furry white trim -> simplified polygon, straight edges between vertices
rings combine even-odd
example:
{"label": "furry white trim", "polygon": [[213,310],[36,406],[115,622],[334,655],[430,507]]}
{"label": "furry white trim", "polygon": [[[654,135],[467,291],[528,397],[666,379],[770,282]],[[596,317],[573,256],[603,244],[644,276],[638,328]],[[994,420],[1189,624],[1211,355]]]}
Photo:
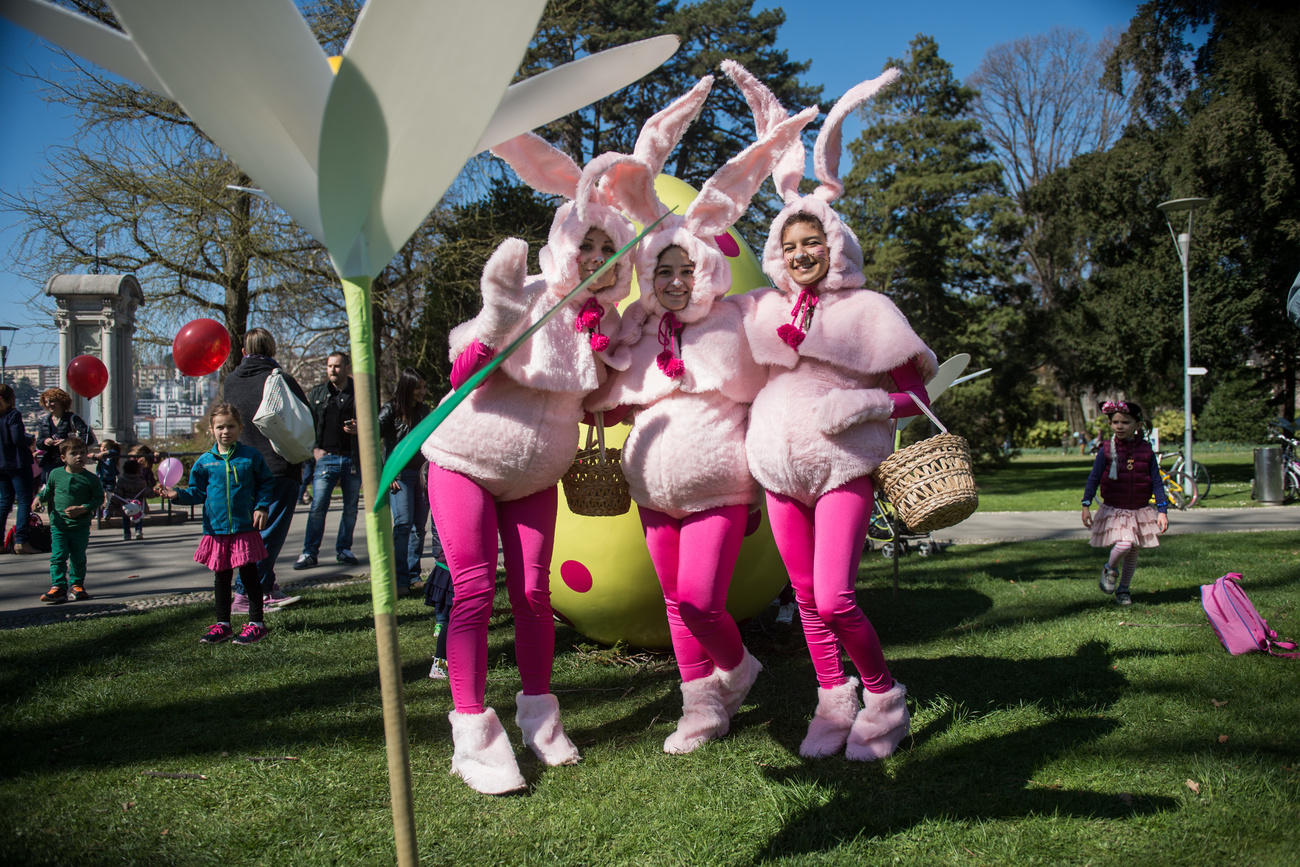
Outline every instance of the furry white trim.
{"label": "furry white trim", "polygon": [[580,761],[579,752],[565,732],[560,719],[558,700],[555,695],[549,693],[530,697],[519,691],[516,695],[517,708],[516,721],[521,730],[524,743],[548,766],[572,765]]}
{"label": "furry white trim", "polygon": [[842,684],[830,689],[818,687],[818,705],[810,724],[806,735],[799,748],[800,755],[809,758],[825,757],[837,754],[844,749],[848,736],[860,707],[857,696],[858,679],[851,677]]}
{"label": "furry white trim", "polygon": [[459,776],[474,790],[484,794],[503,794],[525,788],[526,783],[519,770],[508,736],[494,710],[488,707],[481,714],[464,714],[454,711],[449,712],[454,746],[451,773]]}
{"label": "furry white trim", "polygon": [[871,761],[884,758],[892,754],[909,731],[910,717],[906,702],[907,689],[904,685],[896,682],[889,692],[878,694],[863,690],[864,707],[856,716],[846,744],[846,758],[857,761]]}

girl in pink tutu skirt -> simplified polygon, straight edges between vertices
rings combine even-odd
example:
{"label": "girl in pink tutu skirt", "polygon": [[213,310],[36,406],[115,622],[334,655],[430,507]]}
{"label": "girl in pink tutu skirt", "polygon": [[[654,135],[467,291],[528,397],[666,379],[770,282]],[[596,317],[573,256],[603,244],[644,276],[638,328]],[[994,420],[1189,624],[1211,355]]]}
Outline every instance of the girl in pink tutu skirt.
{"label": "girl in pink tutu skirt", "polygon": [[[1102,569],[1099,584],[1102,593],[1113,594],[1119,605],[1131,605],[1130,583],[1137,565],[1138,547],[1159,547],[1158,536],[1168,529],[1167,500],[1155,455],[1141,427],[1142,413],[1140,406],[1133,401],[1105,401],[1100,409],[1110,420],[1112,438],[1102,444],[1086,483],[1082,504],[1082,525],[1091,528],[1090,546],[1112,549]],[[1103,502],[1094,518],[1090,507],[1099,485]],[[1149,505],[1154,493],[1155,507]]]}
{"label": "girl in pink tutu skirt", "polygon": [[210,427],[215,446],[197,460],[191,470],[188,488],[159,488],[159,495],[183,505],[202,504],[204,533],[193,559],[215,572],[216,621],[199,641],[209,644],[220,643],[232,638],[231,613],[233,571],[238,568],[249,599],[249,621],[233,642],[242,645],[258,642],[269,633],[263,622],[263,598],[256,565],[267,556],[259,531],[265,526],[274,497],[272,474],[260,451],[238,442],[242,424],[238,410],[227,402],[214,405],[210,415]]}

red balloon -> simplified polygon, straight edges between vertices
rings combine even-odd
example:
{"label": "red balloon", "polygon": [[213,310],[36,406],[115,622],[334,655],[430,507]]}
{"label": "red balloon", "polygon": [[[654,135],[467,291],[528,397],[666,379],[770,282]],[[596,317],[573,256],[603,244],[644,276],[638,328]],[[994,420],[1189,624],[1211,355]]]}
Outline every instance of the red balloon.
{"label": "red balloon", "polygon": [[108,372],[106,367],[97,356],[83,354],[71,359],[67,369],[67,380],[70,388],[80,395],[88,399],[98,396],[106,387],[108,380]]}
{"label": "red balloon", "polygon": [[191,321],[180,329],[173,341],[173,358],[179,371],[186,376],[203,376],[218,370],[229,356],[231,344],[230,335],[222,324],[212,319],[202,318]]}

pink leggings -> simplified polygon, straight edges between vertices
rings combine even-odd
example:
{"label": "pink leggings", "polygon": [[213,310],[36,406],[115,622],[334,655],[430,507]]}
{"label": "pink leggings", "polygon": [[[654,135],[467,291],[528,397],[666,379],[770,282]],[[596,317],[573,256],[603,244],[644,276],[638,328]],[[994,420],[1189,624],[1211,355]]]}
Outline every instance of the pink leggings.
{"label": "pink leggings", "polygon": [[748,518],[748,506],[741,504],[710,509],[678,519],[647,507],[639,507],[649,553],[664,593],[671,639],[682,680],[689,681],[710,675],[715,667],[729,671],[739,665],[743,657],[743,645],[737,625],[725,608],[726,598]]}
{"label": "pink leggings", "polygon": [[820,687],[832,688],[847,681],[839,655],[841,644],[856,667],[866,690],[885,693],[893,683],[875,630],[857,604],[854,587],[873,503],[873,489],[869,475],[853,480],[821,496],[812,507],[780,494],[767,492],[769,516],[774,538],[793,585],[805,636]]}
{"label": "pink leggings", "polygon": [[508,594],[514,618],[516,659],[525,695],[543,695],[550,691],[555,635],[549,588],[549,573],[557,510],[557,494],[555,486],[517,500],[498,502],[474,480],[430,463],[428,489],[430,506],[452,576],[454,599],[446,636],[450,687],[455,708],[459,713],[476,714],[484,711],[488,649],[488,629],[495,592],[499,534],[504,554]]}

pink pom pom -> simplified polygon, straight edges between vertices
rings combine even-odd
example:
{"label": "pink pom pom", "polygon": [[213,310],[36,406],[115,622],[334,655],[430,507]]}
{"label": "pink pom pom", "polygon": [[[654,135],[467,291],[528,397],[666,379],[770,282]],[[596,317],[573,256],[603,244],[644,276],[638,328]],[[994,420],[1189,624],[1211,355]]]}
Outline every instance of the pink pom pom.
{"label": "pink pom pom", "polygon": [[793,348],[797,348],[803,341],[806,335],[803,331],[790,324],[783,324],[777,329],[777,333],[781,340]]}
{"label": "pink pom pom", "polygon": [[579,331],[594,329],[599,323],[601,318],[599,314],[590,310],[584,310],[577,315],[575,322],[575,328]]}
{"label": "pink pom pom", "polygon": [[656,356],[657,367],[670,379],[676,379],[681,377],[684,372],[684,363],[679,359],[669,350],[664,350]]}
{"label": "pink pom pom", "polygon": [[604,334],[597,333],[590,336],[590,345],[593,351],[599,352],[607,349],[610,343],[610,339]]}

